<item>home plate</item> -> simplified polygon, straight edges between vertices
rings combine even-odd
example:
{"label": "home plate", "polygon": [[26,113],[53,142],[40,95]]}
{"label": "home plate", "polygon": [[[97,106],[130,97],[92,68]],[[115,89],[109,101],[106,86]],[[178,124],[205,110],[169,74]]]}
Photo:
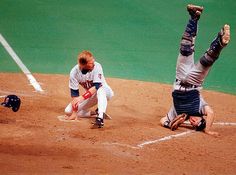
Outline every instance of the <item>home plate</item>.
{"label": "home plate", "polygon": [[66,115],[60,115],[62,116],[57,116],[58,120],[64,122],[79,122],[81,121],[77,119],[73,120],[67,120],[65,119]]}

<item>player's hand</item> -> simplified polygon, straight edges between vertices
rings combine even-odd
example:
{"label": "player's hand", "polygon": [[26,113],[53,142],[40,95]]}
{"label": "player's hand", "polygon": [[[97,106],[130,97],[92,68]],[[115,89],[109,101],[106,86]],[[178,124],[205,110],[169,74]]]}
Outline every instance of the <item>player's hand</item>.
{"label": "player's hand", "polygon": [[219,137],[220,136],[218,132],[212,131],[205,131],[206,134],[216,137]]}
{"label": "player's hand", "polygon": [[74,112],[70,115],[72,116],[67,116],[66,115],[65,120],[76,120],[77,118],[77,114],[78,113]]}
{"label": "player's hand", "polygon": [[74,97],[71,103],[72,105],[73,110],[76,111],[77,111],[79,104],[81,100],[80,101],[80,97]]}

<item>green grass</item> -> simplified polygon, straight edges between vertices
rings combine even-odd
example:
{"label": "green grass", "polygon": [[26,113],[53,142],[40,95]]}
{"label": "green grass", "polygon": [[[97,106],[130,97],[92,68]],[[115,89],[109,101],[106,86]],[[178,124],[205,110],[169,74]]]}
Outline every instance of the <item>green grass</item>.
{"label": "green grass", "polygon": [[[55,74],[68,74],[73,65],[77,62],[77,53],[83,50],[91,50],[94,54],[98,62],[102,63],[104,71],[107,77],[115,77],[148,81],[168,83],[171,84],[174,79],[175,73],[175,65],[178,52],[180,39],[188,19],[188,15],[186,11],[186,5],[193,2],[176,0],[169,1],[149,0],[145,1],[141,0],[119,0],[115,1],[107,0],[100,1],[94,0],[46,0],[42,1],[36,0],[1,0],[0,5],[1,9],[0,14],[0,31],[22,60],[27,67],[33,72]],[[211,0],[196,0],[194,3],[205,6],[204,12],[199,22],[199,31],[196,46],[196,59],[200,57],[209,46],[210,43],[224,23],[230,23],[232,32],[231,43],[223,52],[221,58],[216,62],[205,83],[205,88],[229,93],[236,94],[236,71],[235,67],[236,59],[233,57],[236,55],[235,46],[235,30],[236,2],[232,0],[219,1]],[[12,72],[20,71],[14,64],[6,53],[2,47],[0,50],[0,71],[3,72],[7,71]]]}

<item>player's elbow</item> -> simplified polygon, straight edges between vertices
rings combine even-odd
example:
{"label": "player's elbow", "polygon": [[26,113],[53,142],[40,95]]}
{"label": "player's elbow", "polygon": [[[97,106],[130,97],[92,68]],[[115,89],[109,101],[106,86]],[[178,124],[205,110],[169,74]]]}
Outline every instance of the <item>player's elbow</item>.
{"label": "player's elbow", "polygon": [[208,106],[205,107],[206,115],[209,116],[214,116],[214,112],[212,108]]}
{"label": "player's elbow", "polygon": [[160,120],[160,123],[163,127],[164,125],[167,120],[167,118],[166,117],[162,117]]}

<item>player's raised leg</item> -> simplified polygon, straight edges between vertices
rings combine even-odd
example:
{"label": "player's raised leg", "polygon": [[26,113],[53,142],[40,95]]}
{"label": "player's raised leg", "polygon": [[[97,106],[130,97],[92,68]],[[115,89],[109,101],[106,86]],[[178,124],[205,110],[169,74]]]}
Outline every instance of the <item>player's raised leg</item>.
{"label": "player's raised leg", "polygon": [[189,19],[182,37],[180,44],[180,52],[177,60],[176,73],[176,79],[180,80],[186,77],[187,71],[191,68],[194,63],[194,53],[195,39],[197,34],[198,26],[198,20],[200,19],[200,15],[201,15],[203,11],[203,7],[192,5],[191,4],[187,6],[187,10],[190,16],[190,19]]}
{"label": "player's raised leg", "polygon": [[192,54],[194,50],[194,39],[196,36],[197,35],[198,21],[203,10],[203,7],[192,5],[191,4],[187,6],[187,11],[189,12],[190,16],[190,18],[188,22],[182,37],[180,49],[180,53],[184,56],[188,56]]}
{"label": "player's raised leg", "polygon": [[194,66],[186,78],[187,80],[188,78],[189,82],[193,84],[194,83],[200,85],[202,84],[205,79],[205,78],[209,72],[210,69],[213,64],[218,58],[223,48],[229,43],[230,39],[230,26],[227,24],[225,24],[217,36],[212,42],[209,48],[205,53],[200,59],[198,63]]}
{"label": "player's raised leg", "polygon": [[227,24],[226,23],[218,34],[216,38],[214,39],[209,48],[203,56],[203,57],[200,58],[200,62],[204,67],[208,67],[212,65],[218,58],[223,48],[229,43],[230,39],[230,26]]}

